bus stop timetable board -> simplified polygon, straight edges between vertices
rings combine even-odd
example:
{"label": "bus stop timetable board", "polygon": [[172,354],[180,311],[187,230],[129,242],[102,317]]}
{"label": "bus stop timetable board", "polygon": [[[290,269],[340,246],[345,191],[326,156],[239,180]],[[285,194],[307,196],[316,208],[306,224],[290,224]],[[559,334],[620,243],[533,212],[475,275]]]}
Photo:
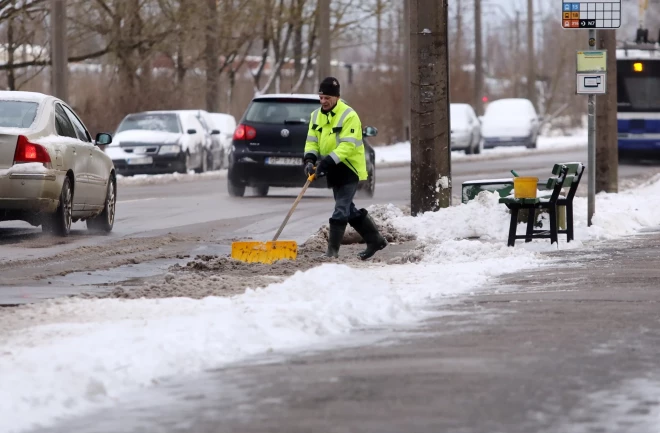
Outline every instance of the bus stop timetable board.
{"label": "bus stop timetable board", "polygon": [[572,29],[615,29],[620,27],[621,23],[621,0],[587,1],[572,1],[562,0],[562,27]]}

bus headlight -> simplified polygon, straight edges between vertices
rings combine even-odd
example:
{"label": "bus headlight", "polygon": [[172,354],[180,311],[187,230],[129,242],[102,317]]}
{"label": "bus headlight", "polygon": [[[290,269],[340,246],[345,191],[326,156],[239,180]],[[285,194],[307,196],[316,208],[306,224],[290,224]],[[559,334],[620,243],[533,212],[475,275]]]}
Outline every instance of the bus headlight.
{"label": "bus headlight", "polygon": [[634,72],[643,72],[643,63],[639,62],[635,62],[633,65],[633,68]]}

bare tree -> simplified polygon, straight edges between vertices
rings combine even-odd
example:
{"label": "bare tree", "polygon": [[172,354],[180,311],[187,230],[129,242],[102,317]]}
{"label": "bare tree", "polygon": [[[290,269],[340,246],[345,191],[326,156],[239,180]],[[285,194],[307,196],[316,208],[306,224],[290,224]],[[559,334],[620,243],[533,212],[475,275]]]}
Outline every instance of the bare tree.
{"label": "bare tree", "polygon": [[216,0],[206,0],[207,9],[206,32],[206,43],[205,52],[207,89],[206,90],[206,109],[211,112],[217,112],[219,103],[219,71],[217,30],[218,32],[218,13]]}

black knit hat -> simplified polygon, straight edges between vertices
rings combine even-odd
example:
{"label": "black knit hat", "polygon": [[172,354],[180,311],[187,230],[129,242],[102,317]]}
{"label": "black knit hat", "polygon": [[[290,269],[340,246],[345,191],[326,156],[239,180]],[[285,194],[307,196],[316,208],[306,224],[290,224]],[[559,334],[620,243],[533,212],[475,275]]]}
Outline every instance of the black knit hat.
{"label": "black knit hat", "polygon": [[319,89],[319,95],[333,96],[338,97],[340,96],[340,87],[339,83],[337,79],[333,77],[326,77],[321,83]]}

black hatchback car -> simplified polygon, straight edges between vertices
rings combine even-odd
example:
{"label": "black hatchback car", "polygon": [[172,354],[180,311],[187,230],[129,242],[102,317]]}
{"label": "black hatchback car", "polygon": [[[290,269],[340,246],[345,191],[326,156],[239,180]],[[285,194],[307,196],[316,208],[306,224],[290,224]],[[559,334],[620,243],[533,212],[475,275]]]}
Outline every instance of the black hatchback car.
{"label": "black hatchback car", "polygon": [[[320,107],[319,96],[312,94],[269,94],[254,97],[240,121],[233,138],[228,170],[228,191],[231,196],[242,197],[245,193],[246,187],[253,187],[258,196],[267,196],[270,187],[302,187],[307,180],[303,172],[303,157],[311,112]],[[359,190],[372,197],[375,189],[375,152],[366,139],[377,135],[377,128],[366,126],[363,132],[363,139],[367,161],[368,180],[360,182]],[[309,187],[322,188],[327,187],[326,179],[322,178],[313,182]]]}

